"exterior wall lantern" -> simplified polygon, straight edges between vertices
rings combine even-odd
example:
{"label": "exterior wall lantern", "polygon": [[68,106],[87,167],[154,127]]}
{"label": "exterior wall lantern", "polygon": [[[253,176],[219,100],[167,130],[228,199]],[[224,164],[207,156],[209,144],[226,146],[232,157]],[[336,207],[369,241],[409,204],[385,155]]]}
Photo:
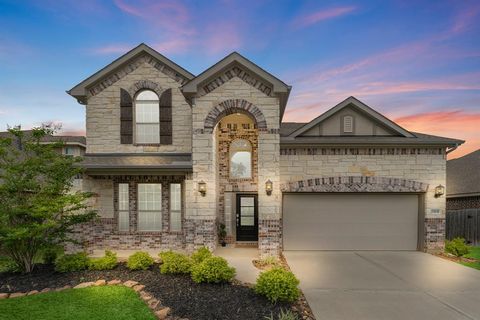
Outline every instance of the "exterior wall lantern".
{"label": "exterior wall lantern", "polygon": [[439,197],[443,195],[444,195],[445,191],[445,187],[444,186],[440,184],[441,185],[436,186],[435,189],[435,197]]}
{"label": "exterior wall lantern", "polygon": [[265,186],[266,194],[270,196],[272,194],[273,188],[273,183],[270,179],[266,181]]}
{"label": "exterior wall lantern", "polygon": [[198,190],[201,194],[203,196],[207,195],[206,194],[207,189],[206,184],[202,179],[199,183],[198,181]]}

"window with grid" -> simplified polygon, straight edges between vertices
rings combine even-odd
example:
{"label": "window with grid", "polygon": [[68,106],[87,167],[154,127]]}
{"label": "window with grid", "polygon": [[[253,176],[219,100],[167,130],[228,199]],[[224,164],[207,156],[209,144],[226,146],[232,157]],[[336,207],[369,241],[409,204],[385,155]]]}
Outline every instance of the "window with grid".
{"label": "window with grid", "polygon": [[135,102],[135,111],[136,133],[135,140],[136,138],[136,143],[160,143],[160,129],[159,106],[159,98],[157,94],[150,90],[144,90],[137,95]]}
{"label": "window with grid", "polygon": [[171,183],[170,186],[170,231],[181,231],[182,226],[181,209],[181,183]]}
{"label": "window with grid", "polygon": [[129,231],[129,187],[128,183],[119,183],[118,186],[118,227],[119,231]]}
{"label": "window with grid", "polygon": [[138,231],[161,231],[162,227],[162,184],[143,183],[139,183],[138,186]]}

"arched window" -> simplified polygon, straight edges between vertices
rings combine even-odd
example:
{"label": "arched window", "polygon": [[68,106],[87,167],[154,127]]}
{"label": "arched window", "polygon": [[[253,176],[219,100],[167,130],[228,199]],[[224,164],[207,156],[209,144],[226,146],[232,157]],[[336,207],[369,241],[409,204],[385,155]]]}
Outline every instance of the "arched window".
{"label": "arched window", "polygon": [[160,142],[160,122],[159,101],[159,97],[154,91],[148,90],[143,90],[136,96],[135,103],[135,114],[136,134],[135,139],[136,143],[155,144]]}
{"label": "arched window", "polygon": [[230,145],[230,178],[251,178],[252,174],[252,163],[251,159],[252,147],[249,141],[242,139],[238,139],[233,141]]}

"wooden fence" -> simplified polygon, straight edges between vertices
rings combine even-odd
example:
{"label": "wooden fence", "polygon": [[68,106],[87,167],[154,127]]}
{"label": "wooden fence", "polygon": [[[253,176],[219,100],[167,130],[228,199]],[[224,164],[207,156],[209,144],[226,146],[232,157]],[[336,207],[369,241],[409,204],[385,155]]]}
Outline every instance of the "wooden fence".
{"label": "wooden fence", "polygon": [[451,240],[456,237],[461,237],[466,239],[467,243],[477,246],[480,245],[480,209],[475,209],[448,210],[446,214],[446,238]]}

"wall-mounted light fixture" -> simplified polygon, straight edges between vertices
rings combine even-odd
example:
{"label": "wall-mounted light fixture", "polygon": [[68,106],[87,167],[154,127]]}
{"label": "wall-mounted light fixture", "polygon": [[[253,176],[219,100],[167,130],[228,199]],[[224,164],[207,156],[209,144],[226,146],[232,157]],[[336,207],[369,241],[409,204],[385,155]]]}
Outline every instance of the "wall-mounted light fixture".
{"label": "wall-mounted light fixture", "polygon": [[267,195],[271,195],[273,190],[273,182],[271,180],[267,180],[265,184],[265,188],[266,192]]}
{"label": "wall-mounted light fixture", "polygon": [[203,196],[207,195],[206,194],[207,189],[206,184],[203,180],[202,180],[198,182],[198,190],[201,194]]}
{"label": "wall-mounted light fixture", "polygon": [[435,189],[435,197],[439,197],[443,195],[444,195],[445,191],[445,187],[444,186],[440,184],[441,185],[436,186]]}

